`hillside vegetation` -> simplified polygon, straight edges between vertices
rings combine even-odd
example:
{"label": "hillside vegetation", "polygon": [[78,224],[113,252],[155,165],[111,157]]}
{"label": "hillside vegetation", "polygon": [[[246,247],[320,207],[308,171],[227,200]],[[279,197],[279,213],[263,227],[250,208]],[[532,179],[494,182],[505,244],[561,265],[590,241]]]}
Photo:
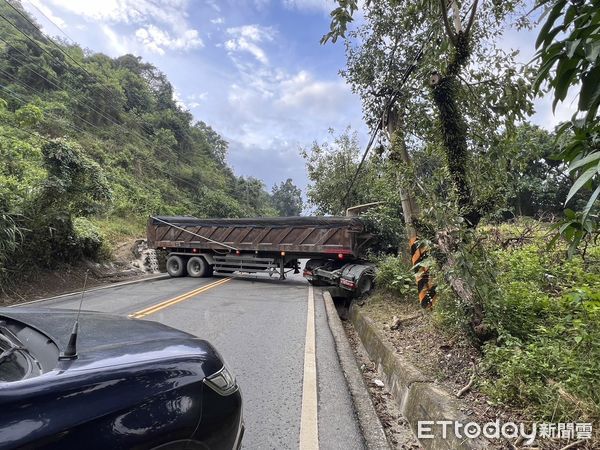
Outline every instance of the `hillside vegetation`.
{"label": "hillside vegetation", "polygon": [[229,217],[277,215],[281,212],[299,214],[302,208],[300,194],[290,180],[273,189],[275,202],[261,180],[236,176],[226,162],[228,144],[216,131],[181,108],[174,99],[173,87],[165,75],[154,66],[133,55],[112,58],[44,35],[18,2],[0,2],[0,280],[20,274],[25,266],[52,267],[58,263],[76,260],[82,256],[97,257],[108,256],[106,241],[141,233],[149,213],[182,214],[209,217]]}

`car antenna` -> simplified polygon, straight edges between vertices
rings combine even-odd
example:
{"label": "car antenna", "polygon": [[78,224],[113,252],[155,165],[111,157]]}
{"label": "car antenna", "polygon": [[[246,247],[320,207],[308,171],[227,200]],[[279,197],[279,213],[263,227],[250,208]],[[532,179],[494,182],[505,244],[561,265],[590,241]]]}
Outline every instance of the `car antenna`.
{"label": "car antenna", "polygon": [[87,282],[89,270],[88,269],[85,273],[84,283],[79,306],[76,318],[66,349],[59,356],[58,360],[72,360],[77,359],[77,347],[76,349],[78,332],[79,322],[79,318],[86,289]]}

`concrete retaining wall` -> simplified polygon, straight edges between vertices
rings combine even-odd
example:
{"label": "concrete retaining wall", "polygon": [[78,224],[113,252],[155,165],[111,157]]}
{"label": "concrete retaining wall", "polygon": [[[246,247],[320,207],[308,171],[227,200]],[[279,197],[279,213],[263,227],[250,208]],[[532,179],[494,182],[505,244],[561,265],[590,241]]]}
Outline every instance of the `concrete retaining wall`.
{"label": "concrete retaining wall", "polygon": [[[471,421],[461,410],[458,400],[446,392],[413,365],[396,353],[392,347],[376,328],[372,320],[361,311],[357,306],[353,305],[350,311],[350,319],[371,359],[377,366],[388,388],[414,432],[417,435],[419,421],[457,421],[465,424]],[[456,437],[449,426],[446,438],[442,436],[440,427],[433,427],[434,438],[420,439],[421,444],[427,449],[460,449],[467,450],[488,448],[487,443],[482,439],[460,439]]]}

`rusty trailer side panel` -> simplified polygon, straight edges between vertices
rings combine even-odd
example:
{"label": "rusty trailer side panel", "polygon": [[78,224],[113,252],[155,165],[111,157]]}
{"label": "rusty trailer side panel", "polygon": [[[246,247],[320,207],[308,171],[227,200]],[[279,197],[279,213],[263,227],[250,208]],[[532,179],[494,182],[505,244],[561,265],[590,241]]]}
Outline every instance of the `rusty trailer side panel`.
{"label": "rusty trailer side panel", "polygon": [[355,217],[287,217],[244,219],[201,219],[190,217],[180,217],[158,216],[149,219],[147,233],[150,248],[211,250],[218,254],[238,250],[242,252],[277,253],[284,252],[302,257],[317,256],[327,254],[343,254],[358,257],[362,249],[371,236],[365,230],[363,222]]}

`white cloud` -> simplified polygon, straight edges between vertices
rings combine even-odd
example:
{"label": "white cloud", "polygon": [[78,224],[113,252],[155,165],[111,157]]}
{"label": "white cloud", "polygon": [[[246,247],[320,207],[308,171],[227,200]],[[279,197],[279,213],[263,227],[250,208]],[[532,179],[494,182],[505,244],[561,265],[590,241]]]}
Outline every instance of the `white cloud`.
{"label": "white cloud", "polygon": [[180,93],[174,88],[173,91],[173,99],[178,106],[184,110],[188,110],[189,108],[185,102],[183,100]]}
{"label": "white cloud", "polygon": [[38,0],[27,0],[27,2],[24,2],[23,5],[27,10],[30,5],[46,16],[48,20],[52,22],[60,28],[67,28],[67,25],[63,19],[55,15],[53,11],[46,5],[42,3]]}
{"label": "white cloud", "polygon": [[330,111],[336,112],[340,106],[340,101],[347,97],[350,92],[349,87],[342,80],[334,81],[325,81],[315,80],[309,72],[303,70],[299,72],[291,78],[285,80],[280,83],[280,95],[278,103],[286,107],[308,110],[318,110],[323,112]]}
{"label": "white cloud", "polygon": [[157,2],[150,0],[114,0],[92,1],[70,0],[48,0],[54,5],[74,14],[78,15],[91,22],[98,22],[102,25],[114,24],[137,25],[135,36],[144,46],[147,50],[162,55],[168,50],[178,50],[183,51],[203,47],[203,42],[197,30],[189,27],[187,9],[189,0],[164,0]]}
{"label": "white cloud", "polygon": [[151,0],[104,0],[100,1],[62,0],[48,0],[53,4],[62,8],[70,12],[83,17],[89,20],[129,24],[145,22],[150,17],[160,22],[170,24],[174,26],[180,25],[187,15],[185,12],[188,2],[187,0],[164,0],[160,2],[155,2]]}
{"label": "white cloud", "polygon": [[237,67],[240,75],[237,81],[229,86],[226,109],[229,113],[229,123],[236,123],[235,127],[228,129],[225,134],[247,148],[261,147],[270,148],[276,142],[288,141],[295,144],[288,147],[297,152],[298,146],[309,143],[314,139],[326,134],[328,126],[341,129],[351,123],[358,128],[362,127],[359,103],[342,80],[320,80],[307,70],[290,73],[281,69],[274,69],[264,66],[255,67],[251,65],[246,66],[239,64]]}
{"label": "white cloud", "polygon": [[217,25],[223,24],[225,21],[226,20],[222,17],[218,17],[214,19],[211,19],[210,21],[211,23]]}
{"label": "white cloud", "polygon": [[275,31],[270,27],[262,27],[258,25],[245,25],[240,27],[227,28],[227,34],[233,37],[225,42],[225,47],[231,55],[235,52],[245,52],[249,53],[262,64],[267,65],[269,61],[266,53],[258,44],[268,41],[274,40]]}
{"label": "white cloud", "polygon": [[118,55],[122,55],[130,52],[130,47],[127,41],[121,38],[109,25],[104,24],[100,26],[101,30],[106,37],[112,54]]}
{"label": "white cloud", "polygon": [[220,7],[217,3],[216,0],[207,0],[206,3],[208,5],[214,10],[217,12],[221,12],[221,8]]}
{"label": "white cloud", "polygon": [[566,100],[558,103],[554,112],[552,110],[553,95],[549,94],[541,98],[537,98],[534,103],[536,113],[531,117],[531,121],[544,128],[551,131],[562,122],[569,121],[577,111],[577,96],[575,93],[575,88],[569,92]]}
{"label": "white cloud", "polygon": [[284,0],[284,6],[290,9],[294,9],[302,11],[321,11],[329,13],[338,5],[334,0]]}
{"label": "white cloud", "polygon": [[194,109],[199,107],[202,106],[208,97],[208,92],[203,92],[199,93],[195,93],[190,95],[185,99],[188,101],[188,105],[190,109]]}
{"label": "white cloud", "polygon": [[135,33],[137,39],[150,51],[163,55],[166,49],[179,50],[189,50],[195,48],[199,48],[204,46],[203,42],[197,30],[190,29],[186,30],[183,34],[177,37],[173,37],[166,31],[159,28],[154,25],[148,25],[148,26],[137,29]]}
{"label": "white cloud", "polygon": [[173,99],[178,106],[185,110],[191,110],[200,107],[207,98],[208,96],[208,92],[195,93],[184,97],[177,89],[173,89]]}

